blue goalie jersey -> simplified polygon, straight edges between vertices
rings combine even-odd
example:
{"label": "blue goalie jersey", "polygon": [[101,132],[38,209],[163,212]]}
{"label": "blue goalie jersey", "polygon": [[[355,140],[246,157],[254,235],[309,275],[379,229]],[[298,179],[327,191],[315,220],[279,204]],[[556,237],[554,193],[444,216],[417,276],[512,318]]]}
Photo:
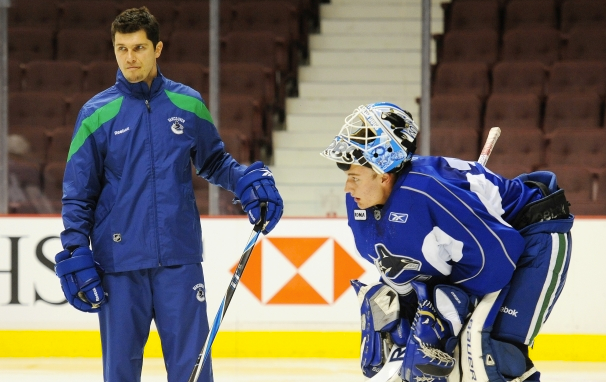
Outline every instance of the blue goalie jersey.
{"label": "blue goalie jersey", "polygon": [[478,163],[443,157],[414,156],[410,164],[398,178],[386,205],[360,210],[351,196],[347,195],[348,221],[353,233],[358,251],[367,260],[375,264],[381,275],[382,280],[402,295],[408,295],[412,290],[409,282],[416,280],[431,284],[446,283],[456,285],[475,295],[483,295],[503,288],[510,280],[525,246],[524,239],[510,223],[525,205],[542,197],[541,190],[527,186],[519,179],[510,180],[493,173]]}

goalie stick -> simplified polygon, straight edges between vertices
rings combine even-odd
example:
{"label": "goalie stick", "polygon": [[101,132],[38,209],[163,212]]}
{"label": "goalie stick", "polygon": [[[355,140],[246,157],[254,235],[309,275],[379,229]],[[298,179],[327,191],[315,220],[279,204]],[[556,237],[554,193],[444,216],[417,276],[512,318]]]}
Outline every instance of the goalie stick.
{"label": "goalie stick", "polygon": [[[403,359],[404,353],[406,348],[394,345],[390,352],[386,362],[378,373],[366,382],[389,382],[401,380],[402,379],[394,379],[400,369]],[[488,135],[477,162],[484,166],[485,166],[501,133],[501,129],[498,127],[492,127]],[[457,382],[461,379],[460,375],[454,375],[454,379],[448,378],[448,382]],[[457,363],[460,361],[457,357]]]}
{"label": "goalie stick", "polygon": [[190,376],[187,382],[195,382],[199,378],[202,368],[210,353],[211,347],[227,309],[230,303],[236,288],[239,282],[245,267],[251,255],[257,240],[264,226],[267,209],[267,205],[264,201],[260,206],[261,210],[261,219],[254,227],[249,239],[230,282],[226,293],[219,307],[211,328],[210,329],[205,342],[194,366]]}
{"label": "goalie stick", "polygon": [[498,127],[492,127],[487,137],[486,141],[479,157],[478,162],[484,166],[485,166],[492,151],[501,133],[501,129]]}

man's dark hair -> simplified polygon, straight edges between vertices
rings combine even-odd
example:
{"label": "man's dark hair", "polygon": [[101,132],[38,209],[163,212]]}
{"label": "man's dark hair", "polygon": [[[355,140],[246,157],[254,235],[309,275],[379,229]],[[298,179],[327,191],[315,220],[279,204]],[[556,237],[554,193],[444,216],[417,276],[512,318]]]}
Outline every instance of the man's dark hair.
{"label": "man's dark hair", "polygon": [[115,35],[117,32],[123,34],[134,33],[140,30],[145,30],[148,40],[152,41],[154,48],[160,40],[159,37],[159,25],[156,19],[149,11],[147,7],[144,6],[140,8],[132,8],[124,11],[116,17],[111,26],[111,31],[112,43],[115,43]]}

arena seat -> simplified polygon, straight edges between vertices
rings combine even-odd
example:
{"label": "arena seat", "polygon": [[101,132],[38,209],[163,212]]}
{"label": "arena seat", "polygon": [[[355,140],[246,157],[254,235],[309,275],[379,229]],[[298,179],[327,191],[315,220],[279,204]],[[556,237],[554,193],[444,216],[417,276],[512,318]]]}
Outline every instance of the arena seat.
{"label": "arena seat", "polygon": [[112,86],[116,83],[116,78],[119,67],[115,59],[114,60],[94,61],[85,66],[85,78],[83,84],[83,92],[93,92],[95,93],[100,92]]}
{"label": "arena seat", "polygon": [[438,41],[438,59],[444,62],[482,62],[491,66],[498,60],[499,38],[499,34],[495,31],[491,29],[481,31],[469,30],[459,31],[461,30],[450,31],[444,35],[441,41]]}
{"label": "arena seat", "polygon": [[583,128],[599,128],[601,125],[602,101],[597,93],[585,92],[587,93],[552,93],[547,97],[544,115],[544,119],[543,128],[545,132],[550,132],[556,129],[562,129],[571,130]]}
{"label": "arena seat", "polygon": [[492,72],[492,94],[506,93],[521,94],[533,94],[537,96],[542,96],[545,91],[545,86],[548,76],[548,67],[539,61],[523,62],[499,62],[494,65]]}
{"label": "arena seat", "polygon": [[498,126],[504,128],[519,128],[541,132],[541,119],[542,105],[539,97],[534,94],[523,94],[493,93],[488,99],[486,103],[486,108],[484,116],[484,131],[494,126]]}
{"label": "arena seat", "polygon": [[460,95],[436,95],[431,98],[431,123],[432,133],[438,129],[447,128],[470,128],[479,132],[481,129],[481,123],[483,103],[479,98],[473,95],[468,95],[462,94]]}
{"label": "arena seat", "polygon": [[[532,171],[545,164],[545,153],[546,141],[542,132],[538,129],[530,129],[522,127],[512,126],[500,126],[502,131],[498,142],[493,149],[492,153],[489,160],[489,168],[498,165],[503,165],[516,164]],[[489,130],[491,126],[487,125],[483,133],[481,142],[485,142]]]}
{"label": "arena seat", "polygon": [[111,0],[97,0],[95,1],[69,1],[60,3],[59,30],[68,29],[103,29],[109,36],[109,28],[118,14],[118,10],[116,6],[116,2]]}
{"label": "arena seat", "polygon": [[83,82],[84,74],[82,66],[78,61],[71,61],[65,60],[61,61],[51,60],[34,60],[24,65],[24,91],[59,91],[66,95],[76,93],[81,91]]}
{"label": "arena seat", "polygon": [[25,63],[34,60],[50,60],[54,58],[54,30],[42,27],[16,27],[8,29],[8,55],[10,59],[15,60],[21,63]]}
{"label": "arena seat", "polygon": [[96,61],[104,61],[115,60],[110,32],[106,28],[100,29],[66,29],[60,30],[57,34],[57,60],[73,60],[78,61],[83,64],[87,64]]}
{"label": "arena seat", "polygon": [[544,27],[539,27],[535,28],[519,28],[507,31],[503,36],[503,44],[501,58],[502,61],[539,61],[549,66],[559,59],[560,48],[561,44],[561,37],[560,33],[557,29]]}
{"label": "arena seat", "polygon": [[479,135],[478,131],[472,128],[458,127],[445,127],[438,129],[431,129],[431,135],[430,154],[433,155],[457,158],[464,160],[477,160],[479,153],[479,145],[478,143]]}
{"label": "arena seat", "polygon": [[511,0],[505,5],[504,28],[506,31],[518,28],[539,27],[557,28],[558,24],[557,15],[556,4],[554,0]]}
{"label": "arena seat", "polygon": [[548,135],[549,142],[546,151],[546,162],[548,166],[557,165],[564,165],[582,167],[588,167],[596,169],[606,167],[606,148],[604,144],[606,141],[606,130],[602,129],[582,129],[559,129],[554,131]]}
{"label": "arena seat", "polygon": [[43,127],[54,126],[60,126],[64,124],[66,107],[66,102],[63,97],[63,94],[58,92],[20,92],[16,93],[9,93],[9,126],[30,125],[45,126]]}
{"label": "arena seat", "polygon": [[558,93],[594,92],[603,98],[606,94],[606,62],[598,61],[561,61],[556,63],[551,67],[549,80],[547,84],[547,94]]}
{"label": "arena seat", "polygon": [[491,29],[498,31],[500,27],[499,3],[495,0],[468,0],[464,1],[453,1],[450,8],[450,18],[448,22],[448,31],[461,30],[478,30]]}
{"label": "arena seat", "polygon": [[490,91],[490,87],[488,71],[486,64],[479,62],[464,63],[460,62],[445,62],[438,65],[436,71],[433,83],[433,94],[459,94],[464,93],[473,94],[481,98],[487,97]]}
{"label": "arena seat", "polygon": [[584,27],[588,26],[593,28],[593,26],[603,28],[606,24],[606,2],[601,0],[566,0],[561,7],[561,30],[564,32],[569,32],[574,28],[579,26]]}

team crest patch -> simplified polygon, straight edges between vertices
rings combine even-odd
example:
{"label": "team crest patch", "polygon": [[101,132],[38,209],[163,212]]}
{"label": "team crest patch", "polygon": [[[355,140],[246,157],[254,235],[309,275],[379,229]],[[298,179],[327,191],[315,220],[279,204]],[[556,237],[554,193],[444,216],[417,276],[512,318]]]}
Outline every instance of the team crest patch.
{"label": "team crest patch", "polygon": [[198,301],[203,302],[205,301],[205,288],[204,284],[200,283],[198,284],[197,284],[192,288],[195,292],[196,290],[196,297]]}
{"label": "team crest patch", "polygon": [[184,124],[185,120],[181,118],[177,117],[172,117],[167,120],[172,123],[171,128],[172,132],[179,135],[184,133]]}

